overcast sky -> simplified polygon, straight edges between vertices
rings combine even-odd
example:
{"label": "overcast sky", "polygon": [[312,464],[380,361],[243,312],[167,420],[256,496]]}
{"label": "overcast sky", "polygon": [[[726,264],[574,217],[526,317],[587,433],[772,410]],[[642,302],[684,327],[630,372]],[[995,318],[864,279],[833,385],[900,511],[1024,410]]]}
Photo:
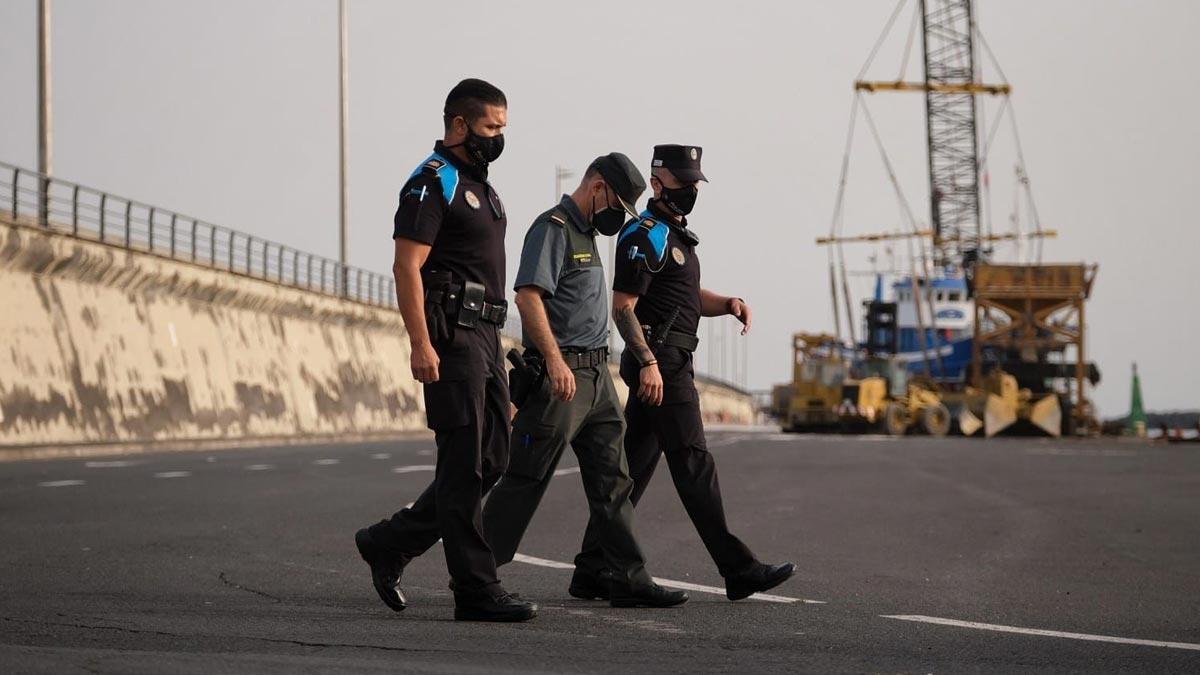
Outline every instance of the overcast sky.
{"label": "overcast sky", "polygon": [[[794,331],[832,329],[825,252],[812,241],[829,230],[855,77],[895,4],[892,0],[841,2],[474,2],[432,3],[350,0],[350,263],[381,272],[390,268],[392,214],[399,186],[441,133],[441,106],[448,89],[462,77],[483,77],[506,91],[510,104],[506,151],[491,174],[508,207],[510,279],[526,225],[553,202],[555,164],[579,171],[596,155],[619,149],[647,168],[654,143],[702,144],[708,177],[693,216],[706,288],[745,297],[758,313],[749,342],[749,386],[759,389],[790,378],[790,336]],[[1139,361],[1148,408],[1200,408],[1195,260],[1200,250],[1195,198],[1200,193],[1197,68],[1200,3],[1190,0],[984,0],[976,4],[981,27],[1014,89],[1013,102],[1042,224],[1061,233],[1045,245],[1046,262],[1099,262],[1099,276],[1088,311],[1089,349],[1105,376],[1095,396],[1103,415],[1121,414],[1128,406],[1130,362]],[[54,0],[55,174],[66,178],[332,257],[337,253],[337,0]],[[0,4],[0,91],[4,92],[0,160],[36,166],[35,0],[6,0]],[[920,94],[875,94],[868,102],[918,219],[927,221],[923,103]],[[853,154],[844,233],[896,229],[899,213],[869,136],[859,133]],[[1006,230],[1013,199],[1011,135],[1001,131],[992,160],[991,218],[996,230]],[[877,80],[899,75],[908,13],[868,74]],[[867,270],[878,247],[847,248],[851,269]],[[855,293],[869,292],[869,278],[854,277]],[[702,371],[712,359],[702,351],[696,361]],[[916,55],[908,76],[920,78]]]}

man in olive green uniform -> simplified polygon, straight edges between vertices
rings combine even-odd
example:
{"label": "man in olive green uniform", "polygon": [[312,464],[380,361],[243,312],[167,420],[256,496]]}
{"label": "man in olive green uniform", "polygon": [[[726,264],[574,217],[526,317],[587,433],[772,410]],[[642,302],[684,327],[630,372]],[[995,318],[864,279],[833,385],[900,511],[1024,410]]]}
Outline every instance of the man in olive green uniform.
{"label": "man in olive green uniform", "polygon": [[[514,369],[513,400],[520,407],[514,420],[509,464],[502,478],[491,492],[483,510],[484,530],[498,565],[510,562],[568,444],[575,450],[590,510],[590,526],[600,533],[600,547],[612,577],[604,595],[615,606],[669,607],[687,601],[686,593],[666,590],[652,582],[632,529],[631,481],[623,449],[624,419],[608,366],[608,308],[605,277],[595,240],[597,232],[608,235],[617,233],[647,184],[627,156],[614,153],[597,158],[589,167],[579,187],[534,221],[525,238],[515,289],[523,326],[524,366]],[[570,592],[578,597],[599,597],[594,588],[580,588],[573,582]]]}

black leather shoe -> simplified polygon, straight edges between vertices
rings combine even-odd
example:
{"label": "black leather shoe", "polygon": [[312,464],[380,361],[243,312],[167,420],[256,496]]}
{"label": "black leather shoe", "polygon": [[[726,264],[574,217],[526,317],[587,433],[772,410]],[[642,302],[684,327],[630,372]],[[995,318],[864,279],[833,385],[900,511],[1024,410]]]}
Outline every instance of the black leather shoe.
{"label": "black leather shoe", "polygon": [[612,607],[628,608],[635,607],[646,607],[663,608],[676,606],[687,602],[689,598],[686,592],[669,590],[655,583],[645,586],[632,588],[615,582],[610,588],[611,592],[610,603]]}
{"label": "black leather shoe", "polygon": [[407,605],[406,596],[399,584],[404,565],[393,560],[376,545],[366,527],[358,531],[355,536],[355,544],[362,558],[369,565],[373,585],[379,596],[386,606],[397,612],[404,610]]}
{"label": "black leather shoe", "polygon": [[519,600],[506,592],[496,596],[484,594],[472,595],[455,595],[455,606],[454,620],[465,621],[512,622],[528,621],[536,616],[538,607],[535,603]]}
{"label": "black leather shoe", "polygon": [[743,599],[753,594],[771,589],[781,584],[793,575],[795,568],[791,562],[778,565],[769,565],[757,562],[752,568],[740,574],[726,578],[726,592],[728,599],[735,601]]}
{"label": "black leather shoe", "polygon": [[570,595],[576,598],[586,600],[610,600],[610,590],[613,580],[612,572],[607,569],[603,569],[595,576],[582,572],[577,569],[573,575],[568,591]]}

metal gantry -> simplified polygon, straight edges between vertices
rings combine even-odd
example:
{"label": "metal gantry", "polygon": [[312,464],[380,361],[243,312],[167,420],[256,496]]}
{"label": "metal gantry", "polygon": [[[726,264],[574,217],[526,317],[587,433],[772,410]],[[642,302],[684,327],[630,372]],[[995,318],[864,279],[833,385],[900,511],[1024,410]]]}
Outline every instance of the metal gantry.
{"label": "metal gantry", "polygon": [[928,152],[931,223],[935,234],[934,247],[939,264],[968,262],[981,256],[978,146],[975,93],[968,88],[976,82],[971,0],[921,0],[925,67]]}

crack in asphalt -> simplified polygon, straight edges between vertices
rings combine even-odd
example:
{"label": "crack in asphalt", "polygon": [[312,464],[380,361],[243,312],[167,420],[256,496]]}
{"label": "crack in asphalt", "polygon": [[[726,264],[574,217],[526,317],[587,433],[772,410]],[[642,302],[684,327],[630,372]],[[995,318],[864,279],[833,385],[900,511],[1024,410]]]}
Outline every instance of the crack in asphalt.
{"label": "crack in asphalt", "polygon": [[275,603],[281,603],[282,599],[269,593],[242,585],[229,579],[225,572],[222,571],[218,573],[218,579],[225,585],[235,589],[245,591],[271,600]]}

